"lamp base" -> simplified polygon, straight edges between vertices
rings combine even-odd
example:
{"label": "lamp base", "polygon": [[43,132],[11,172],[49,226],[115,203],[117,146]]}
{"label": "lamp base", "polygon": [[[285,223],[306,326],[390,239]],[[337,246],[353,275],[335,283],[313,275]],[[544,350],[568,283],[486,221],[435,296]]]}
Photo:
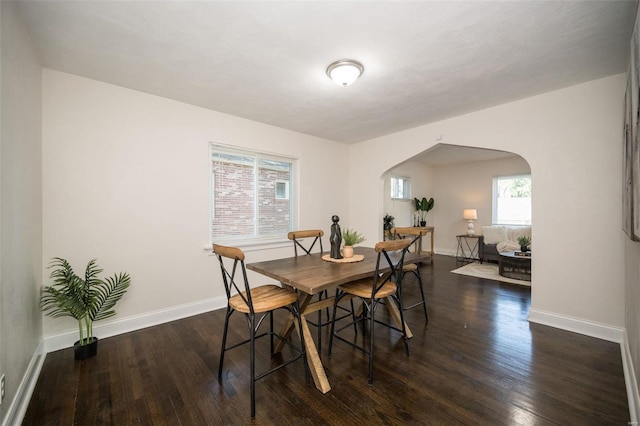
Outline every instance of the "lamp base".
{"label": "lamp base", "polygon": [[467,229],[467,235],[471,236],[475,235],[475,231],[473,223],[470,219],[468,222]]}

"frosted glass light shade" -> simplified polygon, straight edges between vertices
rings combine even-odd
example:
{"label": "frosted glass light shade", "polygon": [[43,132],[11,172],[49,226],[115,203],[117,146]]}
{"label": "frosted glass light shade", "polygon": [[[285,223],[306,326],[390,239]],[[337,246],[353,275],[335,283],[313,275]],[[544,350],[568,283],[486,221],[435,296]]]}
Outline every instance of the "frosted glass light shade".
{"label": "frosted glass light shade", "polygon": [[336,84],[345,87],[353,83],[364,71],[364,67],[359,62],[352,60],[341,60],[333,63],[328,67],[326,73]]}
{"label": "frosted glass light shade", "polygon": [[468,220],[477,220],[477,210],[475,209],[464,209],[463,214],[463,219]]}

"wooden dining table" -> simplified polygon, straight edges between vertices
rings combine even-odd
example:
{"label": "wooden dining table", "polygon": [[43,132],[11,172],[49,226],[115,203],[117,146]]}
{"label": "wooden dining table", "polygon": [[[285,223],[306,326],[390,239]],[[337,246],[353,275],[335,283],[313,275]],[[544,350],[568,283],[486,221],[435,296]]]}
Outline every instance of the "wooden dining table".
{"label": "wooden dining table", "polygon": [[[376,269],[377,253],[373,248],[354,247],[354,255],[362,255],[364,260],[348,263],[337,263],[321,259],[324,254],[316,253],[310,255],[271,260],[247,264],[247,269],[254,271],[279,281],[283,287],[298,290],[302,327],[307,357],[312,377],[317,388],[323,393],[327,393],[331,388],[307,322],[306,316],[319,310],[333,306],[334,296],[311,303],[312,296],[326,290],[332,290],[338,285],[373,276]],[[395,304],[390,300],[386,300],[385,305],[396,324],[401,327],[400,314]],[[417,263],[429,257],[424,253],[405,253],[405,264],[412,263]],[[295,322],[292,315],[283,327],[281,334],[288,338],[293,330]],[[282,350],[283,344],[281,341],[275,349],[277,353]],[[412,337],[410,330],[406,327],[408,338]]]}

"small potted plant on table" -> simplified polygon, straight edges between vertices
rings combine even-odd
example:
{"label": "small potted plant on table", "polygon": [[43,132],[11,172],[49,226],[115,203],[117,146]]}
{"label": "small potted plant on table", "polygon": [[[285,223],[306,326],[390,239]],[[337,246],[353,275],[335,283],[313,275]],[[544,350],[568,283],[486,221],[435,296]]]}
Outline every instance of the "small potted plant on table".
{"label": "small potted plant on table", "polygon": [[365,237],[356,231],[345,228],[342,234],[344,243],[343,252],[342,254],[344,258],[348,258],[353,257],[353,246],[362,242],[365,241]]}
{"label": "small potted plant on table", "polygon": [[93,322],[114,316],[116,312],[113,308],[118,300],[123,296],[130,284],[130,277],[127,272],[116,274],[103,280],[97,276],[104,270],[98,268],[95,258],[88,263],[83,280],[83,278],[75,274],[69,263],[64,259],[56,257],[52,259],[49,268],[54,268],[49,277],[54,280],[51,285],[42,287],[40,303],[41,309],[45,314],[54,318],[67,316],[72,317],[78,321],[79,339],[74,345],[75,359],[85,359],[96,355],[98,338],[93,336]]}
{"label": "small potted plant on table", "polygon": [[521,236],[517,238],[517,242],[519,243],[521,251],[524,252],[528,252],[529,250],[529,246],[531,243],[531,239],[527,236]]}

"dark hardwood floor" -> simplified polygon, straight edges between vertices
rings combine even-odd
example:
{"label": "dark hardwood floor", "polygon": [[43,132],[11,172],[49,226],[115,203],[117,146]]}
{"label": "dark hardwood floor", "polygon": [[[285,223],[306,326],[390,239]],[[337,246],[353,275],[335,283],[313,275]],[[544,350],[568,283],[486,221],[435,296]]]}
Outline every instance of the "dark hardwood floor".
{"label": "dark hardwood floor", "polygon": [[[411,355],[407,357],[398,333],[377,326],[373,387],[367,386],[367,356],[336,340],[331,360],[326,357],[327,337],[323,342],[322,358],[333,390],[323,396],[312,384],[305,385],[303,364],[299,361],[257,382],[257,410],[255,422],[249,418],[248,345],[228,353],[221,384],[216,378],[224,314],[221,310],[101,340],[96,358],[74,362],[72,348],[48,354],[23,423],[29,425],[153,425],[276,424],[282,425],[321,424],[564,425],[627,425],[629,417],[620,348],[617,344],[527,322],[531,289],[449,273],[457,265],[452,257],[436,256],[434,265],[422,267],[430,319],[428,326],[419,307],[406,314],[414,335],[410,342]],[[257,371],[271,366],[267,339],[260,339]],[[234,315],[229,339],[245,336],[246,324],[239,314]],[[417,297],[417,286],[411,277],[404,282],[408,297]],[[387,315],[382,308],[380,318]]]}

